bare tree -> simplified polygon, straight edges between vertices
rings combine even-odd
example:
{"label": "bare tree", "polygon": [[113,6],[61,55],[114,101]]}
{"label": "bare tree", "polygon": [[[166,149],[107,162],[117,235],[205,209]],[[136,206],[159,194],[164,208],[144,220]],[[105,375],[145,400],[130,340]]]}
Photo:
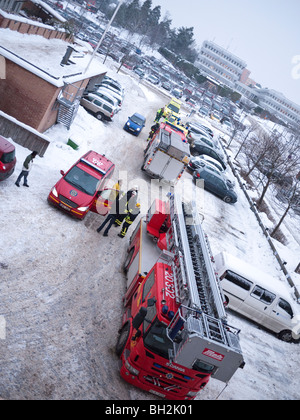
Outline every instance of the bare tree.
{"label": "bare tree", "polygon": [[296,180],[291,188],[286,195],[287,200],[287,204],[285,210],[277,224],[272,231],[270,235],[274,237],[281,225],[289,211],[289,210],[295,206],[298,206],[300,203],[300,179],[296,178]]}
{"label": "bare tree", "polygon": [[276,134],[275,136],[270,135],[271,145],[273,142],[273,147],[265,157],[264,161],[259,163],[264,165],[259,168],[264,174],[266,178],[266,181],[263,187],[261,195],[257,202],[257,206],[260,207],[264,199],[266,193],[271,184],[280,182],[289,176],[295,177],[299,167],[300,145],[299,137],[291,136],[288,138],[284,138]]}

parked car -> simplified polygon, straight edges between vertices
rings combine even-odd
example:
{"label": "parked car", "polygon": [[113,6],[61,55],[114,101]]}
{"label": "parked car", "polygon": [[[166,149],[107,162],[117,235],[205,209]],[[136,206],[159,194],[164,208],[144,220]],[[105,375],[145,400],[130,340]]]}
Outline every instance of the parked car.
{"label": "parked car", "polygon": [[160,81],[160,79],[156,76],[151,74],[147,76],[145,80],[146,80],[155,85],[158,85]]}
{"label": "parked car", "polygon": [[205,166],[194,171],[193,176],[194,180],[200,179],[204,179],[204,189],[209,191],[223,199],[227,203],[233,203],[237,202],[237,195],[233,189],[231,182],[221,173],[215,168],[211,167]]}
{"label": "parked car", "polygon": [[105,120],[110,121],[112,120],[114,116],[118,111],[117,107],[107,102],[98,96],[94,94],[90,93],[82,98],[80,102],[80,103],[84,108],[93,113],[98,120]]}
{"label": "parked car", "polygon": [[200,124],[192,122],[188,122],[187,124],[189,132],[192,134],[199,135],[203,135],[208,136],[211,138],[215,137],[214,136],[214,132],[208,127],[202,124]]}
{"label": "parked car", "polygon": [[[226,169],[224,168],[220,162],[213,158],[207,155],[200,155],[198,156],[193,156],[191,159],[191,161],[195,163],[195,168],[193,165],[191,168],[195,169],[200,166],[204,166],[205,164],[209,164],[214,166],[221,172],[225,172]],[[199,162],[198,166],[197,163],[197,162]],[[199,164],[202,163],[202,165]]]}
{"label": "parked car", "polygon": [[11,176],[14,172],[16,163],[15,146],[11,143],[5,138],[1,136],[0,137],[0,181],[4,180]]}
{"label": "parked car", "polygon": [[134,113],[132,116],[128,117],[128,119],[123,128],[127,131],[137,136],[139,135],[146,122],[146,118],[142,115],[138,113]]}
{"label": "parked car", "polygon": [[124,97],[124,88],[116,81],[110,78],[111,79],[106,79],[104,78],[100,85],[101,86],[105,86],[110,89],[117,92],[118,93],[123,97]]}
{"label": "parked car", "polygon": [[215,144],[212,139],[211,140],[208,136],[189,133],[187,137],[189,142],[190,142],[192,148],[196,147],[198,143],[203,143],[213,148],[215,148]]}
{"label": "parked car", "polygon": [[[115,166],[110,160],[94,151],[91,150],[84,155],[66,172],[60,171],[62,177],[51,190],[48,196],[48,202],[78,219],[83,220],[90,210],[94,212],[104,214],[100,211],[105,205],[105,201],[101,207],[101,190],[105,188],[105,183],[113,174]],[[106,212],[109,211],[109,203],[106,203]]]}
{"label": "parked car", "polygon": [[108,95],[116,100],[119,107],[120,108],[121,108],[123,99],[122,95],[116,91],[110,88],[106,85],[100,85],[100,86],[95,93],[98,92],[103,92],[103,93]]}
{"label": "parked car", "polygon": [[213,110],[210,115],[210,118],[213,120],[220,122],[222,118],[222,115],[217,110]]}
{"label": "parked car", "polygon": [[205,107],[200,107],[199,112],[200,116],[207,117],[209,114],[209,108],[208,108],[204,106]]}
{"label": "parked car", "polygon": [[195,146],[190,148],[192,156],[207,155],[213,158],[219,162],[225,170],[226,168],[226,164],[224,160],[223,156],[220,152],[220,149],[213,148],[202,142],[200,142],[193,145]]}
{"label": "parked car", "polygon": [[100,88],[93,92],[92,93],[100,98],[107,103],[111,104],[118,112],[119,109],[118,100],[111,94],[105,90],[106,91],[101,90],[101,88]]}
{"label": "parked car", "polygon": [[[188,164],[188,169],[193,172],[199,168],[201,168],[205,167],[208,162],[210,165],[214,165],[221,173],[222,171],[223,173],[224,169],[220,163],[216,160],[205,155],[201,155],[199,156],[192,156]],[[211,162],[205,159],[208,158],[212,160]]]}
{"label": "parked car", "polygon": [[138,67],[133,70],[135,74],[136,73],[140,78],[142,78],[146,75],[145,74],[144,70]]}
{"label": "parked car", "polygon": [[174,88],[172,91],[172,95],[176,98],[178,99],[182,98],[183,94],[183,91],[182,90],[178,88]]}
{"label": "parked car", "polygon": [[172,86],[169,82],[165,81],[164,81],[161,86],[166,90],[169,91],[172,89]]}

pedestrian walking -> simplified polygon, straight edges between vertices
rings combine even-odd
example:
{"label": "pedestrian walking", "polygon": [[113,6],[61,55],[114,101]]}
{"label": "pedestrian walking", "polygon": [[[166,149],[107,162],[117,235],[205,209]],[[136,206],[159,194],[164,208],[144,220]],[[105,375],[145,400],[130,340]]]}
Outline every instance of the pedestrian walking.
{"label": "pedestrian walking", "polygon": [[138,185],[133,187],[125,194],[120,198],[119,207],[119,213],[115,221],[115,226],[121,226],[125,218],[129,213],[133,211],[137,202]]}
{"label": "pedestrian walking", "polygon": [[120,233],[117,235],[121,238],[124,238],[129,228],[133,222],[137,217],[140,213],[140,203],[136,203],[136,205],[132,212],[129,213],[126,217]]}
{"label": "pedestrian walking", "polygon": [[16,183],[15,181],[15,186],[20,187],[20,182],[23,177],[24,177],[24,181],[23,185],[27,187],[29,187],[27,180],[27,179],[33,163],[33,159],[37,156],[38,152],[37,151],[33,151],[30,155],[27,156],[23,164],[22,170],[18,177]]}

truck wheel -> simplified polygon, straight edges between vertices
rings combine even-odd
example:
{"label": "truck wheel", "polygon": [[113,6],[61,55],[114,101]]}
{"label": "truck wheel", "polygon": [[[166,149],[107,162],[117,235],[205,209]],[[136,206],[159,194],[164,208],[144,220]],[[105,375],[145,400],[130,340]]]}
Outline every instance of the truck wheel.
{"label": "truck wheel", "polygon": [[104,120],[103,119],[103,114],[100,112],[99,111],[96,115],[96,118],[100,121]]}
{"label": "truck wheel", "polygon": [[281,331],[278,335],[279,339],[285,342],[293,342],[293,340],[292,331],[288,330],[285,330]]}
{"label": "truck wheel", "polygon": [[120,357],[124,349],[128,339],[130,330],[130,325],[128,321],[122,328],[121,330],[117,341],[115,350],[118,357]]}

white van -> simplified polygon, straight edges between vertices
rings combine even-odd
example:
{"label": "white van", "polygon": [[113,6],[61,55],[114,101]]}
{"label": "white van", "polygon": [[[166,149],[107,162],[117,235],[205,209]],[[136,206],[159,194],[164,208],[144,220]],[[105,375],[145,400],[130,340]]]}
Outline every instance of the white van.
{"label": "white van", "polygon": [[220,284],[224,294],[228,307],[272,331],[278,334],[279,338],[287,342],[300,342],[300,307],[292,297],[287,288],[281,281],[261,271],[255,267],[225,252],[222,252],[215,256],[216,269],[220,279]]}

